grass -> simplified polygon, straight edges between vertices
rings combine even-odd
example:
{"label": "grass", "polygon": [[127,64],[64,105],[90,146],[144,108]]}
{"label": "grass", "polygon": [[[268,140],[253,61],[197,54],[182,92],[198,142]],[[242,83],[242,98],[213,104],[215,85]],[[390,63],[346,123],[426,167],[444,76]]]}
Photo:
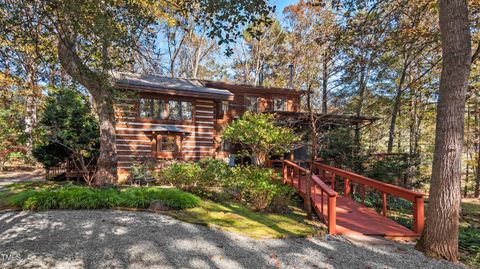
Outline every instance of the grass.
{"label": "grass", "polygon": [[265,238],[304,237],[325,234],[326,228],[317,223],[305,220],[305,213],[297,207],[291,206],[289,213],[279,214],[256,212],[243,205],[232,202],[217,203],[210,200],[203,200],[192,194],[176,189],[168,189],[157,187],[145,187],[91,188],[63,182],[25,182],[8,185],[5,192],[0,192],[0,210],[6,208],[21,208],[25,210],[70,209],[144,208],[148,207],[151,201],[158,200],[173,210],[162,212],[177,219],[196,224],[204,225],[242,234],[254,238]]}
{"label": "grass", "polygon": [[480,199],[462,199],[462,212],[460,228],[459,243],[460,250],[461,256],[461,261],[474,268],[480,268]]}
{"label": "grass", "polygon": [[127,208],[147,208],[152,201],[158,201],[169,208],[176,209],[182,209],[196,207],[199,203],[201,199],[192,194],[176,189],[168,189],[156,187],[123,187],[93,188],[82,186],[77,186],[70,184],[46,183],[21,183],[7,186],[7,192],[0,196],[0,205],[21,208],[25,210],[73,209],[103,209],[124,207]]}
{"label": "grass", "polygon": [[324,234],[326,230],[312,222],[306,221],[304,212],[295,207],[291,207],[292,211],[290,213],[282,215],[278,214],[256,212],[249,209],[242,205],[232,202],[217,203],[209,200],[202,200],[198,207],[184,210],[169,211],[165,213],[177,219],[187,222],[204,225],[242,234],[254,238],[282,238],[291,236],[300,237],[306,237],[315,235]]}

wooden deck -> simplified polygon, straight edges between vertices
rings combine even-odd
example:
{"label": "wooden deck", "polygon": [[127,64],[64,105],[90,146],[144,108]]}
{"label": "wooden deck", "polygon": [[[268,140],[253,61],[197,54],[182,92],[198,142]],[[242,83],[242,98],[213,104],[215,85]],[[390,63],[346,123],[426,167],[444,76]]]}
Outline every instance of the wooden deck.
{"label": "wooden deck", "polygon": [[[424,209],[423,194],[362,176],[348,171],[314,162],[314,172],[311,179],[311,198],[312,204],[317,214],[327,225],[329,234],[352,235],[368,235],[407,239],[417,238],[422,234],[424,223]],[[305,198],[305,187],[310,171],[291,161],[284,160],[270,162],[270,166],[277,165],[277,169],[282,171],[284,183],[295,188],[301,196]],[[388,218],[387,195],[404,199],[412,202],[413,229],[411,230]],[[383,196],[381,214],[363,205],[363,200],[368,193],[364,190],[368,188],[378,192]],[[358,203],[351,199],[352,184],[356,184],[356,189],[360,191],[362,202]],[[343,196],[337,194],[336,189],[342,192]]]}
{"label": "wooden deck", "polygon": [[[369,208],[365,207],[349,198],[341,196],[337,196],[336,209],[336,234],[343,235],[370,235],[397,238],[412,238],[419,237],[419,235],[405,227]],[[326,220],[328,209],[328,196],[323,194],[323,212],[322,209],[322,196],[318,188],[315,192],[312,185],[312,201],[316,201],[312,204],[318,216],[323,216]],[[293,178],[293,185],[296,189],[298,185],[298,178]],[[305,190],[305,186],[302,186],[302,190],[298,193],[304,198]]]}

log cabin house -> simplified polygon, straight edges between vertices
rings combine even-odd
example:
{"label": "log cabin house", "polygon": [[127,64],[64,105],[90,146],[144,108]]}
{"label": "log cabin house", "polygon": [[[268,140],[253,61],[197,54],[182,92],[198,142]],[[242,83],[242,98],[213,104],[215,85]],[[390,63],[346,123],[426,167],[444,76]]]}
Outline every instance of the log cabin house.
{"label": "log cabin house", "polygon": [[[229,145],[221,142],[220,134],[223,126],[248,111],[259,113],[276,113],[279,121],[285,122],[294,120],[297,125],[302,125],[302,117],[305,113],[301,112],[300,103],[303,91],[286,88],[275,88],[235,84],[205,80],[172,78],[163,76],[132,74],[133,73],[114,73],[114,82],[119,94],[115,97],[116,135],[119,180],[125,179],[134,163],[147,159],[160,160],[165,159],[198,160],[202,158],[228,158],[231,152]],[[357,126],[373,121],[365,117],[348,117],[336,115],[328,115],[328,120],[332,122],[345,122],[349,125]]]}

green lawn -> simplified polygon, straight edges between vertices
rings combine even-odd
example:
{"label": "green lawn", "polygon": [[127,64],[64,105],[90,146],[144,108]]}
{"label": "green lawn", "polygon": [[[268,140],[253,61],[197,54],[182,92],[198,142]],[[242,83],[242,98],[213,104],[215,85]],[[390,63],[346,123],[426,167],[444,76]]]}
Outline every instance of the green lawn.
{"label": "green lawn", "polygon": [[305,213],[298,208],[291,206],[289,213],[278,214],[255,212],[242,205],[231,202],[217,203],[206,199],[202,200],[193,194],[175,189],[166,189],[158,187],[130,187],[108,188],[91,188],[63,182],[27,182],[12,184],[6,187],[6,191],[0,193],[0,209],[12,208],[30,210],[64,209],[137,208],[147,208],[151,201],[159,200],[172,209],[163,213],[183,221],[204,225],[238,233],[255,238],[280,238],[292,236],[303,237],[325,234],[326,230],[324,226],[314,222],[305,220]]}
{"label": "green lawn", "polygon": [[474,268],[480,268],[480,199],[462,199],[462,210],[461,223],[459,243],[461,254],[461,260],[465,263]]}
{"label": "green lawn", "polygon": [[322,234],[326,232],[325,228],[314,222],[306,221],[304,212],[295,207],[291,207],[291,212],[287,214],[276,214],[255,212],[241,205],[234,203],[216,203],[209,200],[205,200],[200,203],[199,207],[192,208],[184,210],[170,211],[167,214],[183,221],[215,227],[225,230],[235,232],[255,238],[281,238],[291,236],[304,237]]}

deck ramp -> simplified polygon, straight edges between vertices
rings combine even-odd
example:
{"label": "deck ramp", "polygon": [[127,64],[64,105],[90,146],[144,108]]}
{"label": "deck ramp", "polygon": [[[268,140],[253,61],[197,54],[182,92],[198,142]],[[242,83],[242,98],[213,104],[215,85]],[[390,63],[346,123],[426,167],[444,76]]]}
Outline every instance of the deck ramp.
{"label": "deck ramp", "polygon": [[[312,204],[317,214],[323,221],[333,223],[333,227],[329,224],[329,231],[331,234],[348,235],[358,235],[381,236],[391,238],[418,238],[423,230],[423,194],[381,182],[332,167],[331,172],[332,177],[325,177],[325,173],[321,174],[314,174],[311,186],[311,198]],[[410,199],[413,203],[414,230],[410,230],[391,219],[387,217],[386,193],[406,199]],[[380,213],[353,200],[349,196],[351,185],[355,180],[361,187],[364,198],[365,193],[364,190],[366,186],[374,188],[383,193],[383,210],[385,211]],[[282,170],[284,183],[295,188],[301,197],[305,197],[305,190],[307,175],[309,171],[290,161],[282,161]],[[341,176],[344,195],[338,195],[334,190],[339,182],[335,183],[335,177]],[[329,210],[329,198],[331,198],[333,192],[335,203],[330,199],[331,203],[335,205],[334,211]],[[319,164],[323,172],[331,167]],[[315,173],[319,173],[320,169],[316,169]],[[329,192],[330,196],[326,194]]]}

